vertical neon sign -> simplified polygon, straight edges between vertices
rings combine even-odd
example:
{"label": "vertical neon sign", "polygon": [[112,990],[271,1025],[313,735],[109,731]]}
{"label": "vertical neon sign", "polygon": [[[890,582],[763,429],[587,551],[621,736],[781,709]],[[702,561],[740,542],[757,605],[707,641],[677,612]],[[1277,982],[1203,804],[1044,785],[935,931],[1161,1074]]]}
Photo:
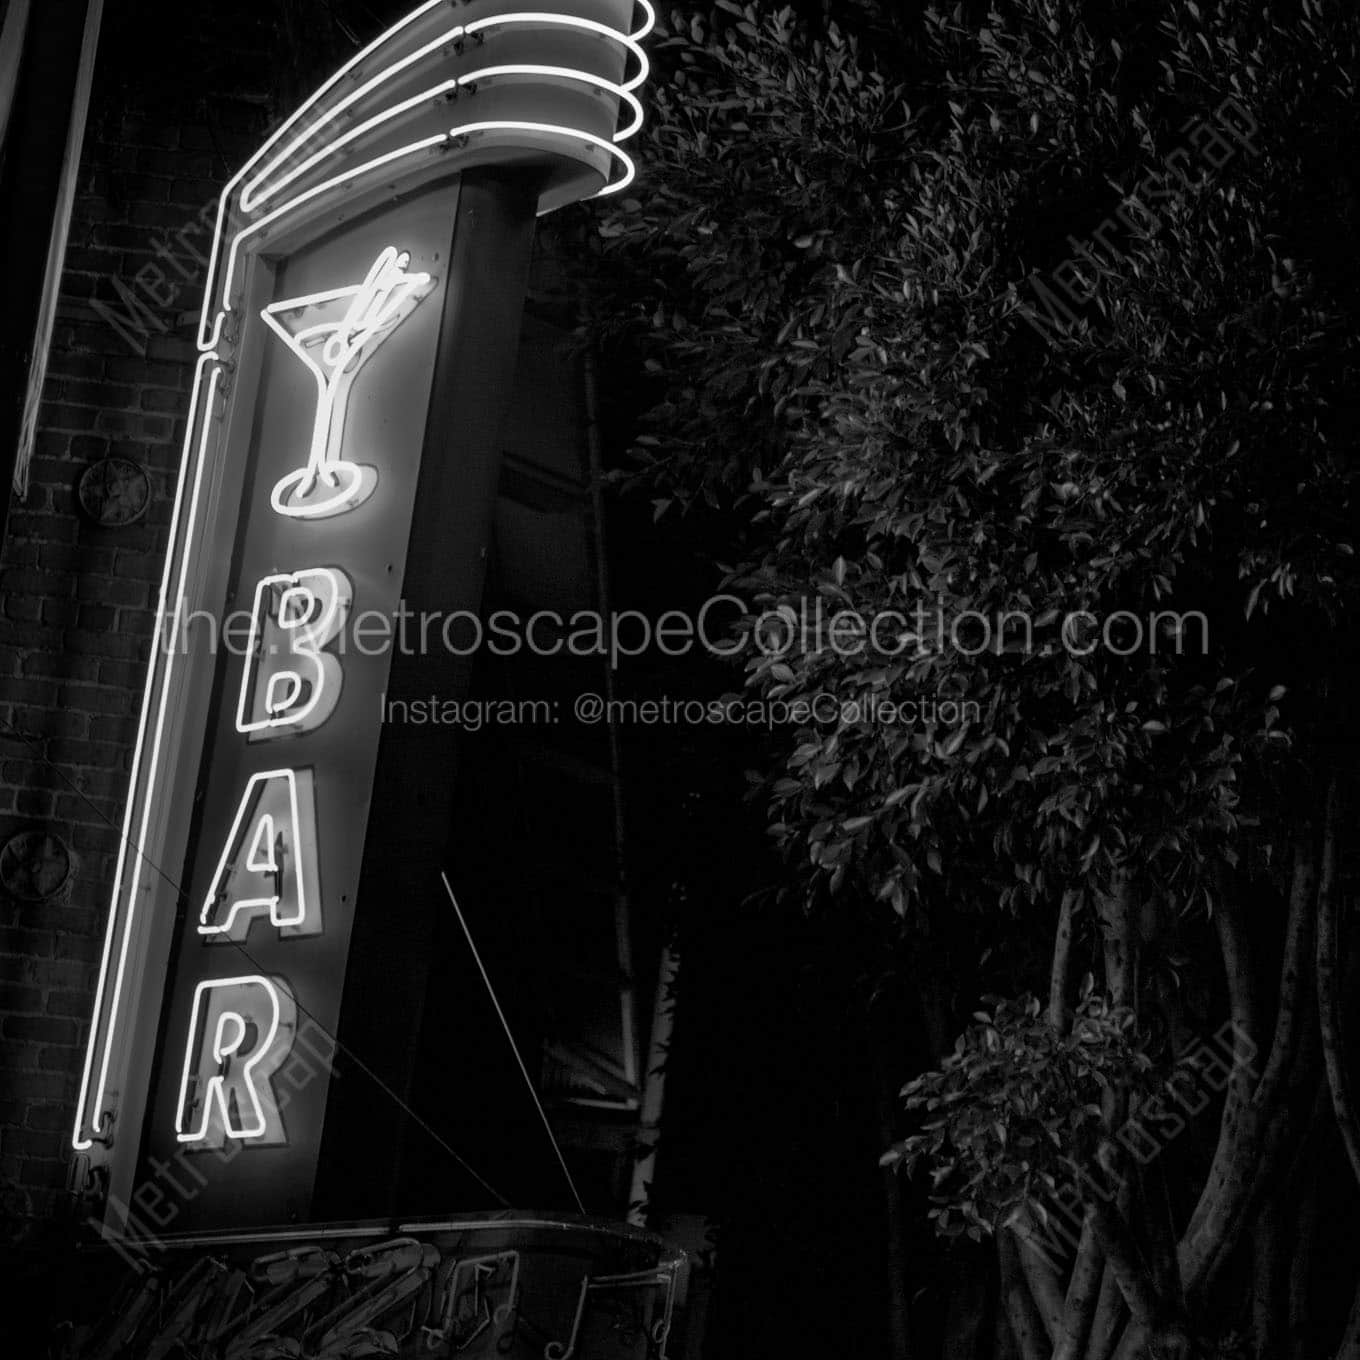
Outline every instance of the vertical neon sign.
{"label": "vertical neon sign", "polygon": [[[427,1],[356,56],[289,119],[228,185],[218,212],[190,411],[94,1013],[72,1143],[128,1183],[138,1157],[171,1147],[243,1147],[266,1160],[232,1162],[232,1191],[291,1192],[303,1211],[325,1104],[324,1080],[282,1113],[276,1085],[303,1017],[332,1029],[338,1010],[373,774],[376,716],[389,658],[346,650],[346,626],[357,610],[396,611],[442,317],[459,305],[458,281],[448,275],[461,176],[499,164],[536,176],[539,213],[626,186],[635,168],[619,144],[639,128],[651,9],[645,0],[569,0],[550,11],[508,11],[503,0]],[[250,619],[243,656],[223,647],[219,623],[233,613]]]}

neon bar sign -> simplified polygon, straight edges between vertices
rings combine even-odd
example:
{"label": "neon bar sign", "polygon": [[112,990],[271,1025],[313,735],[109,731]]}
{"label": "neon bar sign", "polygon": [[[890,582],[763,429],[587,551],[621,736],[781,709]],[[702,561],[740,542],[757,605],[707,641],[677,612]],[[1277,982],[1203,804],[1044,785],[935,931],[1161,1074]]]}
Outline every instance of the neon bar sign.
{"label": "neon bar sign", "polygon": [[[286,518],[321,519],[352,511],[369,499],[379,480],[376,467],[344,458],[349,389],[375,350],[411,315],[434,281],[428,272],[409,272],[410,254],[389,246],[379,254],[359,284],[268,304],[260,313],[263,320],[306,365],[318,386],[307,464],[277,481],[270,496],[271,511]],[[174,1118],[177,1141],[220,1147],[228,1137],[257,1145],[287,1142],[270,1081],[291,1050],[297,1027],[298,1002],[286,978],[257,975],[200,981],[194,991]],[[258,922],[288,939],[323,933],[314,769],[295,767],[262,771],[247,777],[195,927],[205,943],[246,943]],[[322,730],[336,712],[343,688],[343,662],[325,648],[339,636],[354,598],[351,582],[338,568],[308,566],[258,580],[234,726],[247,742],[288,742]]]}
{"label": "neon bar sign", "polygon": [[[654,24],[648,0],[565,0],[554,10],[506,10],[503,0],[428,0],[348,62],[287,120],[225,188],[217,216],[189,415],[112,898],[72,1143],[127,1180],[142,1149],[167,1146],[283,1148],[318,1137],[325,1096],[285,1116],[276,1089],[304,1014],[329,1027],[337,1017],[378,737],[367,696],[383,688],[389,658],[343,656],[337,642],[356,608],[396,608],[411,514],[440,317],[460,296],[447,264],[461,174],[486,165],[533,167],[540,178],[539,212],[623,189],[636,173],[622,146],[643,121],[637,91],[649,72],[641,42]],[[223,618],[233,606],[250,613],[245,656],[207,654],[189,624],[198,613]]]}

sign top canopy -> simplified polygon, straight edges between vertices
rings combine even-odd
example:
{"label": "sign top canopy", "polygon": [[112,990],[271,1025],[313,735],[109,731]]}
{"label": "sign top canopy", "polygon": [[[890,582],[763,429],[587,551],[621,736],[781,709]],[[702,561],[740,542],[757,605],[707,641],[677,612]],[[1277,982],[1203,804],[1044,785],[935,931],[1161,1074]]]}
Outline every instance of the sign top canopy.
{"label": "sign top canopy", "polygon": [[650,0],[559,0],[554,9],[519,9],[503,0],[427,0],[344,65],[278,129],[233,179],[223,194],[199,339],[200,350],[216,348],[221,326],[240,296],[243,251],[254,248],[285,254],[296,236],[315,234],[318,218],[343,221],[412,189],[470,168],[495,164],[541,170],[540,215],[581,199],[619,192],[634,179],[635,165],[621,145],[639,129],[644,117],[636,92],[650,70],[641,42],[654,26]]}

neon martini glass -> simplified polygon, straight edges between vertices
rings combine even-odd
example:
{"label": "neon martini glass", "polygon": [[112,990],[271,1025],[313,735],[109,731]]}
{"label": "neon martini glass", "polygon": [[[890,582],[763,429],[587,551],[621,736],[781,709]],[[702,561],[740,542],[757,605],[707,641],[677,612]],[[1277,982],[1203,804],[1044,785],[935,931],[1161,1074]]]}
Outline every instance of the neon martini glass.
{"label": "neon martini glass", "polygon": [[432,275],[408,272],[411,256],[390,246],[380,253],[361,284],[279,301],[264,308],[262,318],[308,368],[317,382],[317,402],[307,463],[280,479],[273,488],[271,502],[278,514],[299,519],[327,518],[357,507],[371,495],[377,484],[377,468],[341,457],[349,395],[355,379],[366,362],[408,316],[428,292]]}

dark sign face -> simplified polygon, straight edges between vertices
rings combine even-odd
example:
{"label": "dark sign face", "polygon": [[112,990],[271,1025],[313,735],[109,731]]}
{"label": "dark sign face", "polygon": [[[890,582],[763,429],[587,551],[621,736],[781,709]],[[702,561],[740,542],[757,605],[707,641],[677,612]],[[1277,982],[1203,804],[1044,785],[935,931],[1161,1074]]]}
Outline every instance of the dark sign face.
{"label": "dark sign face", "polygon": [[[183,665],[195,685],[210,691],[205,752],[197,780],[176,793],[194,804],[158,1070],[149,1107],[145,1157],[179,1163],[198,1191],[176,1216],[177,1230],[202,1221],[283,1220],[306,1212],[330,1075],[328,1036],[336,1031],[380,734],[380,706],[391,662],[447,272],[456,190],[447,190],[295,254],[276,272],[260,266],[267,300],[244,315],[241,372],[258,372],[238,515],[219,514],[201,550],[231,564],[223,609],[184,619]],[[399,911],[398,903],[380,902],[373,911]]]}

